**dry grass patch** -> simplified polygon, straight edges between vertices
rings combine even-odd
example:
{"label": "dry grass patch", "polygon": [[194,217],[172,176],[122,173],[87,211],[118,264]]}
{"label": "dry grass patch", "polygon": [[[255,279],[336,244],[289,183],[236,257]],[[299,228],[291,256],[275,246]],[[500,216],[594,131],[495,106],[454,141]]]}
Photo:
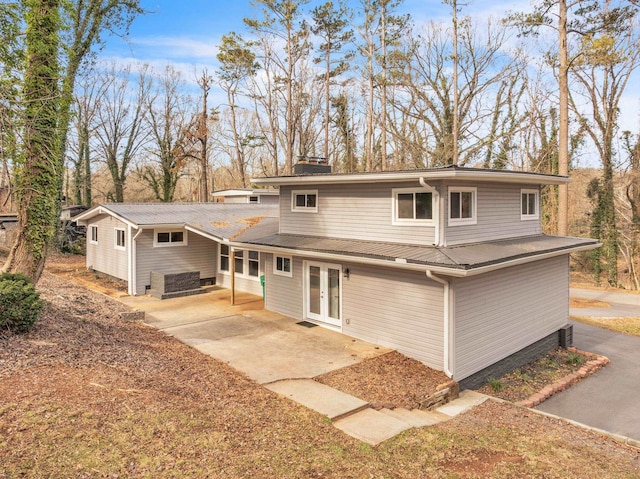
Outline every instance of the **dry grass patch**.
{"label": "dry grass patch", "polygon": [[610,308],[611,306],[610,304],[603,301],[571,297],[570,300],[570,305],[569,303],[570,308]]}

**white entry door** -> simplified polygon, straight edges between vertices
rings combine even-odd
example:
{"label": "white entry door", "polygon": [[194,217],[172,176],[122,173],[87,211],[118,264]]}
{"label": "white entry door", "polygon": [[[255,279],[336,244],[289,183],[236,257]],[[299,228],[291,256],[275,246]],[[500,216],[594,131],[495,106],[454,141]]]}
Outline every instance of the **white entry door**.
{"label": "white entry door", "polygon": [[315,263],[307,262],[305,269],[305,280],[306,310],[307,318],[326,323],[335,326],[341,326],[341,283],[342,269],[340,265],[321,263]]}

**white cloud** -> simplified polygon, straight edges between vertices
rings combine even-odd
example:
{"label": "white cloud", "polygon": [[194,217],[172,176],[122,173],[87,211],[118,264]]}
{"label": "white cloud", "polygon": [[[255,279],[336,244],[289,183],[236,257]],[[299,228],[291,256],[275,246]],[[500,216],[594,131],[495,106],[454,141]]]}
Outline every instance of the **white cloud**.
{"label": "white cloud", "polygon": [[185,37],[157,36],[151,36],[147,37],[138,37],[129,39],[133,51],[142,49],[148,55],[185,59],[186,58],[215,58],[218,52],[217,44],[219,39],[201,40]]}

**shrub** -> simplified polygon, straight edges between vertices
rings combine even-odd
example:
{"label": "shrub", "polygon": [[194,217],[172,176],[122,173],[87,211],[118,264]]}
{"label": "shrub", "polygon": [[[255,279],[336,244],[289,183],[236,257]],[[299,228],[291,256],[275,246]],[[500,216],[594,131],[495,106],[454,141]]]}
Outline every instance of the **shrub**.
{"label": "shrub", "polygon": [[567,357],[566,362],[571,365],[580,365],[584,362],[584,358],[578,353],[574,352],[569,352]]}
{"label": "shrub", "polygon": [[38,293],[30,279],[20,274],[12,273],[4,273],[0,275],[0,330],[6,330],[17,333],[22,333],[28,331],[37,320],[43,305]]}
{"label": "shrub", "polygon": [[493,379],[489,379],[489,384],[491,388],[492,388],[494,392],[499,392],[502,390],[504,386],[501,380],[492,378]]}

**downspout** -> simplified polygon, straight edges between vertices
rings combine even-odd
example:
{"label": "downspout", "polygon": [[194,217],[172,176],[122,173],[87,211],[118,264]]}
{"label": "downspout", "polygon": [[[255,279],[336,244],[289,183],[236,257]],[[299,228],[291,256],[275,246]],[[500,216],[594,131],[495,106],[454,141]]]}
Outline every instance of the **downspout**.
{"label": "downspout", "polygon": [[131,240],[131,255],[130,259],[131,265],[131,271],[132,281],[130,281],[129,289],[131,295],[137,295],[137,254],[136,241],[144,229],[141,226],[133,236]]}
{"label": "downspout", "polygon": [[450,301],[451,302],[450,281],[433,274],[431,270],[426,270],[426,276],[430,279],[438,283],[443,285],[444,290],[443,307],[443,337],[444,335],[443,342],[444,349],[443,360],[443,372],[450,378],[454,377],[451,368],[452,366],[450,341],[451,333],[453,329],[452,321],[453,317]]}
{"label": "downspout", "polygon": [[427,183],[424,177],[419,177],[419,182],[422,187],[431,191],[435,192],[438,196],[438,200],[436,205],[437,211],[437,220],[435,224],[434,239],[434,246],[441,246],[443,242],[441,238],[441,232],[443,231],[442,218],[441,204],[440,197],[439,193],[436,188],[432,186]]}

